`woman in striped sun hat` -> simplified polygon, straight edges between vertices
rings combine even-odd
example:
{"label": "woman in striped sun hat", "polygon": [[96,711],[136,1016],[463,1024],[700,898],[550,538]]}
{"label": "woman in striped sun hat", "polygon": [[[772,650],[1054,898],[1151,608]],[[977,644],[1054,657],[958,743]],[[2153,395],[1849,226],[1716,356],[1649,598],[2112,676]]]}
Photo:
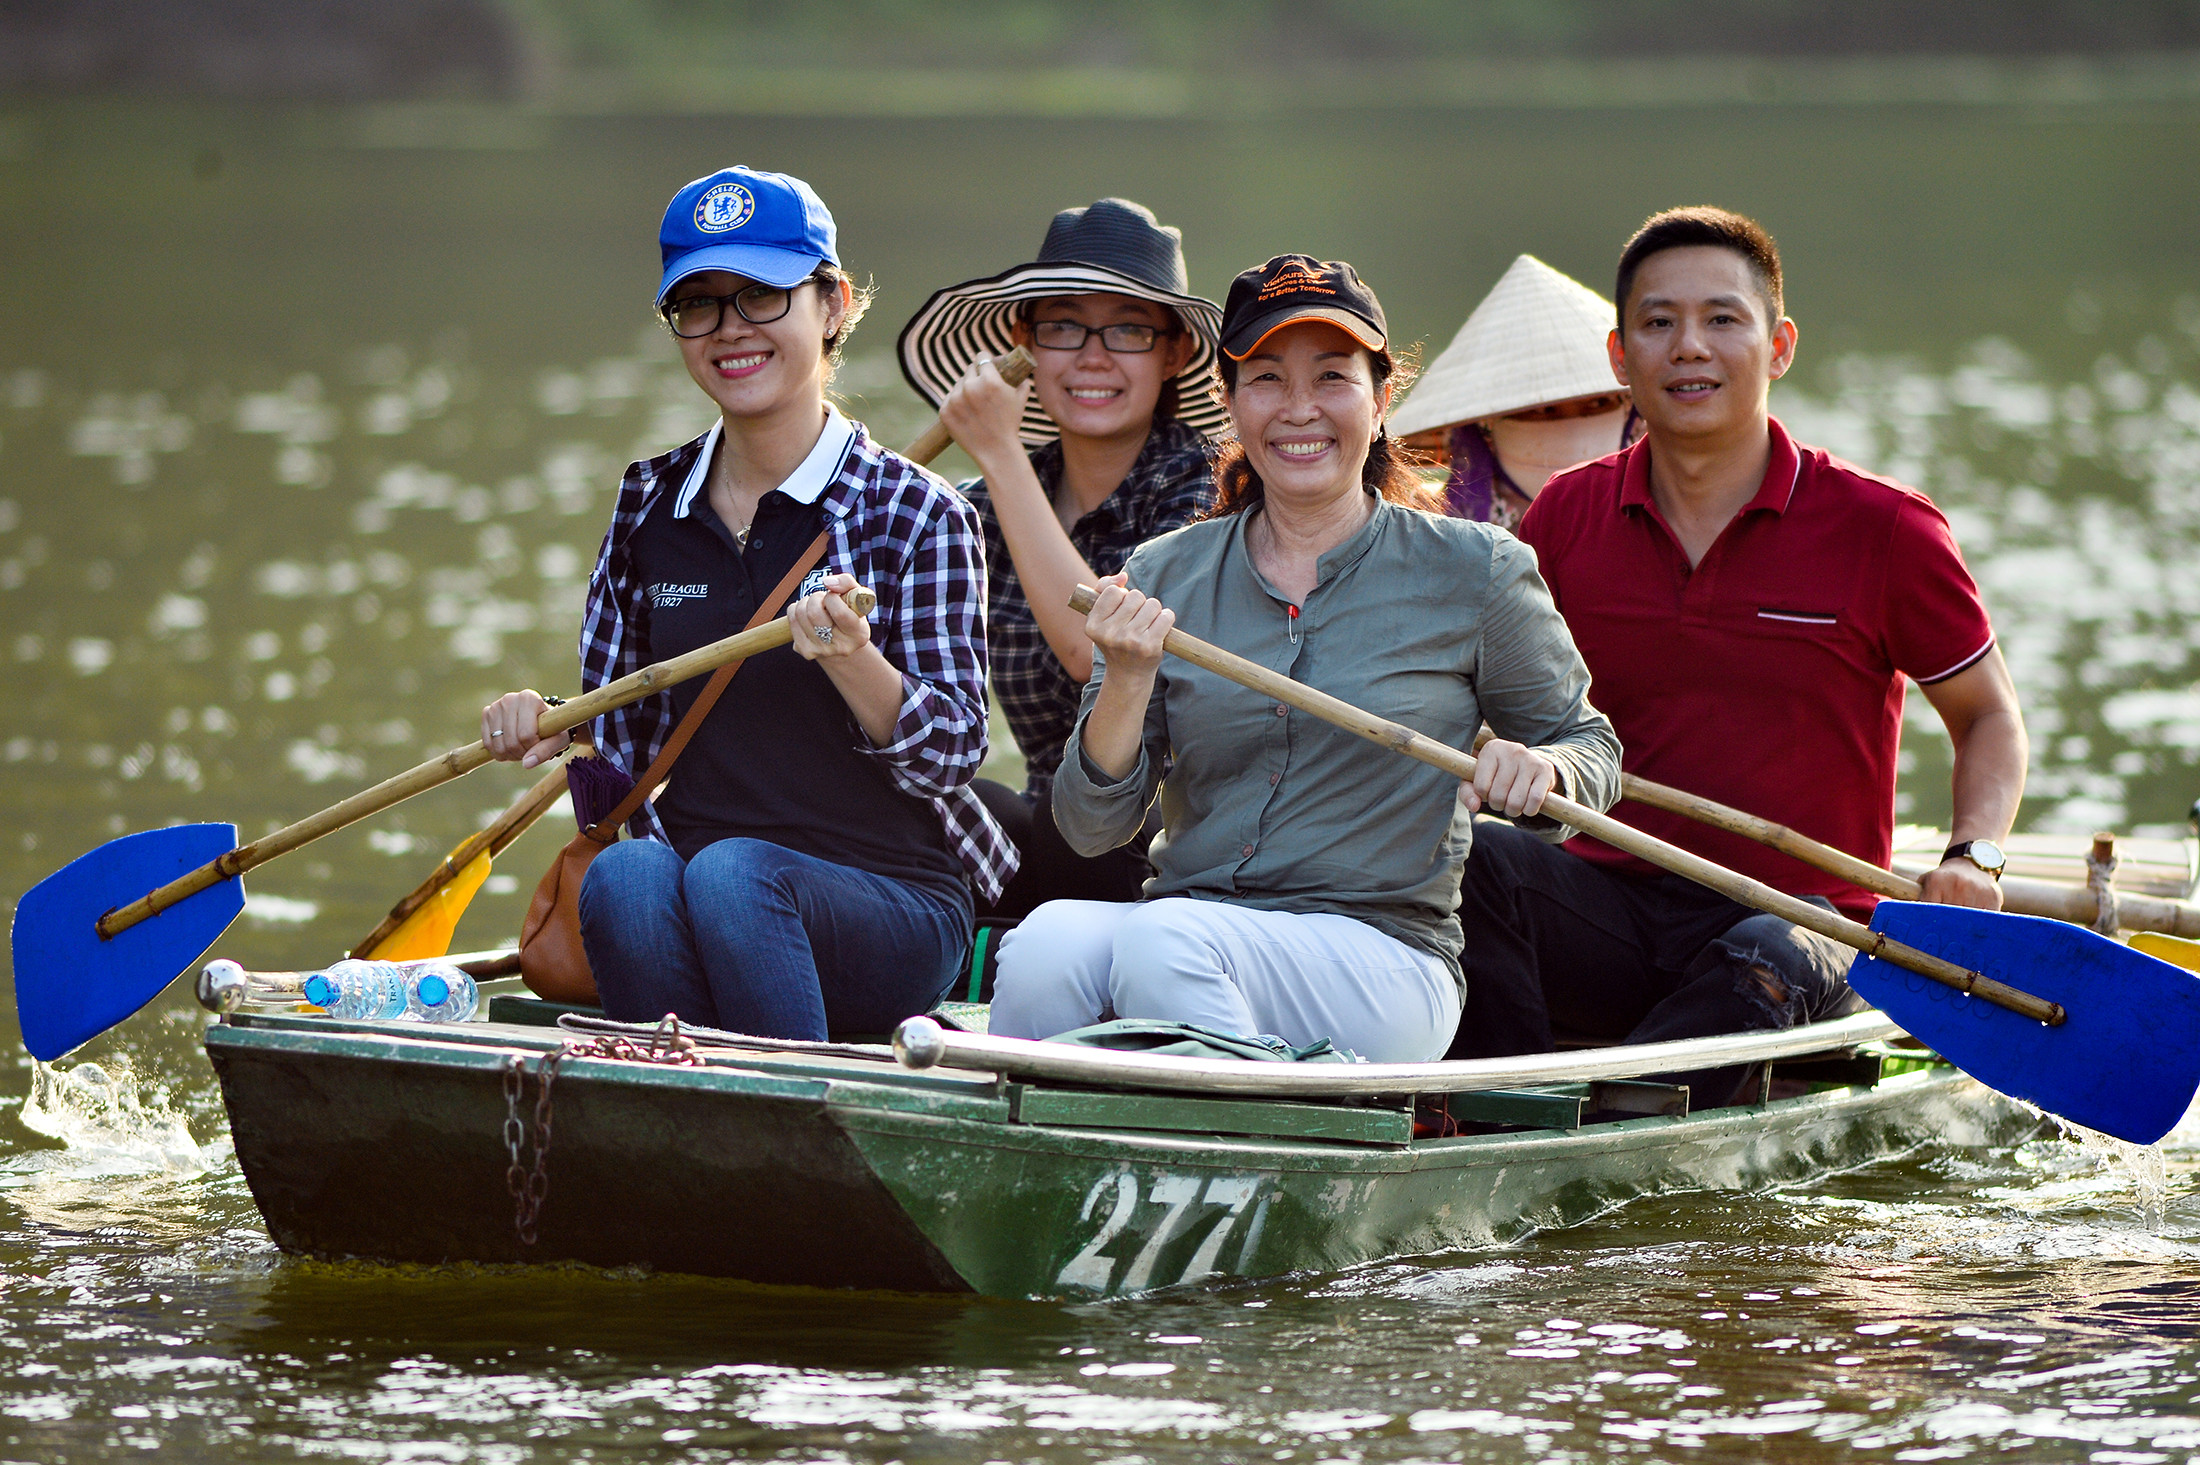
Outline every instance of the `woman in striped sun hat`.
{"label": "woman in striped sun hat", "polygon": [[[960,486],[978,508],[988,559],[988,636],[992,686],[1028,766],[1023,792],[981,779],[978,792],[1024,853],[1020,873],[999,901],[978,914],[1012,918],[1051,898],[1134,900],[1150,872],[1143,840],[1088,860],[1069,850],[1054,826],[1048,795],[1092,665],[1084,618],[1067,605],[1072,589],[1116,572],[1139,544],[1201,517],[1213,502],[1210,438],[1226,419],[1208,387],[1222,315],[1218,305],[1189,293],[1180,233],[1134,202],[1107,199],[1055,215],[1035,262],[938,291],[912,318],[898,341],[903,372],[978,466],[983,477]],[[1018,344],[1030,351],[1036,370],[1028,386],[1007,386],[992,361]]]}

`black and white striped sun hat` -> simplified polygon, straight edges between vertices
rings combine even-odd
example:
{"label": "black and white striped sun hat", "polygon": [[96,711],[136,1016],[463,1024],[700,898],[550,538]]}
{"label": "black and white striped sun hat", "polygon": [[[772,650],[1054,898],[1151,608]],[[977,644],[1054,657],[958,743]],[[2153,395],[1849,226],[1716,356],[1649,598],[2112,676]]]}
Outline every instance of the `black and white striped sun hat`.
{"label": "black and white striped sun hat", "polygon": [[[1212,438],[1224,431],[1228,416],[1209,391],[1222,314],[1216,303],[1189,293],[1179,230],[1159,224],[1149,209],[1127,200],[1111,198],[1055,215],[1036,261],[994,276],[950,286],[933,294],[904,327],[898,341],[900,364],[907,382],[935,408],[980,357],[1003,356],[1015,346],[1012,330],[1017,305],[1037,298],[1113,292],[1173,308],[1195,340],[1193,353],[1177,379],[1177,418]],[[1025,411],[1021,435],[1028,447],[1054,440],[1059,430],[1032,394]]]}

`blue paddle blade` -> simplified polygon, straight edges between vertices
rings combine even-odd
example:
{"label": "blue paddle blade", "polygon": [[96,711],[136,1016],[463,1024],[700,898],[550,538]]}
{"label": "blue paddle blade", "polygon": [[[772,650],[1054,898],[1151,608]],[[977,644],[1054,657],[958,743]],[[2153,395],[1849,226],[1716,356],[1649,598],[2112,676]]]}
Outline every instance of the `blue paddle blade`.
{"label": "blue paddle blade", "polygon": [[2152,1144],[2176,1126],[2200,1088],[2200,976],[2084,929],[2060,921],[1935,904],[1883,900],[1870,921],[1873,930],[2062,1006],[2068,1015],[2062,1026],[2049,1027],[1879,959],[1859,955],[1848,978],[1858,993],[1944,1057],[1989,1086],[2088,1128],[2138,1144]]}
{"label": "blue paddle blade", "polygon": [[237,847],[237,826],[225,823],[175,826],[123,836],[85,854],[30,889],[15,908],[11,944],[18,1016],[25,1044],[34,1057],[49,1062],[136,1013],[197,960],[243,910],[242,880],[225,880],[104,941],[96,930],[97,919]]}

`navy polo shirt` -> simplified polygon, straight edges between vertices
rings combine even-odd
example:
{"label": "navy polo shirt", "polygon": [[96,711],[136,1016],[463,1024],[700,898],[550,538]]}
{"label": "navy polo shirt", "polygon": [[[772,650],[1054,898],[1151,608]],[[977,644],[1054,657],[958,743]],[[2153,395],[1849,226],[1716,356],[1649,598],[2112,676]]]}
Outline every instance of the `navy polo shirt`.
{"label": "navy polo shirt", "polygon": [[[693,736],[655,800],[655,809],[675,849],[688,860],[717,840],[746,836],[931,890],[953,901],[968,899],[961,866],[949,849],[935,808],[898,787],[884,764],[857,750],[865,736],[837,689],[818,666],[784,646],[749,658]],[[811,455],[783,485],[760,498],[745,549],[711,507],[705,487],[718,444],[714,435],[680,493],[659,500],[628,543],[635,581],[643,587],[637,625],[646,660],[659,662],[738,632],[828,521],[819,501],[844,461],[853,429],[835,412]],[[671,688],[675,716],[684,717],[707,683],[700,676]]]}

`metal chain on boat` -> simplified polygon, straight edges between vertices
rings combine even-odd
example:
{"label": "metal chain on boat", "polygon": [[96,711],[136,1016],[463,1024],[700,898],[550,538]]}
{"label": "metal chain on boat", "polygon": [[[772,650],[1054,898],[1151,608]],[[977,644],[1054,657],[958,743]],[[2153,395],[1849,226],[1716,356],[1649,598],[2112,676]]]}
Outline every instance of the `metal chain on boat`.
{"label": "metal chain on boat", "polygon": [[515,1203],[515,1228],[522,1247],[532,1247],[537,1241],[539,1216],[548,1188],[547,1159],[552,1140],[552,1091],[559,1066],[570,1053],[564,1049],[544,1054],[538,1067],[539,1090],[534,1112],[533,1163],[530,1171],[522,1158],[528,1135],[521,1116],[526,1060],[523,1054],[508,1055],[504,1068],[504,1089],[507,1106],[504,1137],[509,1159],[506,1181]]}
{"label": "metal chain on boat", "polygon": [[661,1020],[646,1047],[623,1035],[603,1034],[590,1041],[568,1040],[565,1050],[568,1054],[627,1061],[703,1067],[704,1062],[694,1041],[682,1032],[679,1020],[675,1014],[667,1013]]}
{"label": "metal chain on boat", "polygon": [[560,1066],[569,1058],[584,1057],[685,1066],[704,1066],[695,1043],[681,1031],[677,1015],[666,1013],[646,1047],[622,1035],[601,1035],[590,1041],[570,1040],[557,1050],[543,1055],[537,1068],[539,1088],[533,1115],[532,1168],[523,1159],[529,1140],[528,1127],[522,1116],[526,1068],[525,1054],[510,1054],[504,1063],[503,1086],[507,1109],[503,1137],[509,1160],[506,1181],[515,1203],[515,1229],[523,1248],[536,1245],[539,1219],[548,1188],[547,1161],[553,1138],[553,1088]]}

